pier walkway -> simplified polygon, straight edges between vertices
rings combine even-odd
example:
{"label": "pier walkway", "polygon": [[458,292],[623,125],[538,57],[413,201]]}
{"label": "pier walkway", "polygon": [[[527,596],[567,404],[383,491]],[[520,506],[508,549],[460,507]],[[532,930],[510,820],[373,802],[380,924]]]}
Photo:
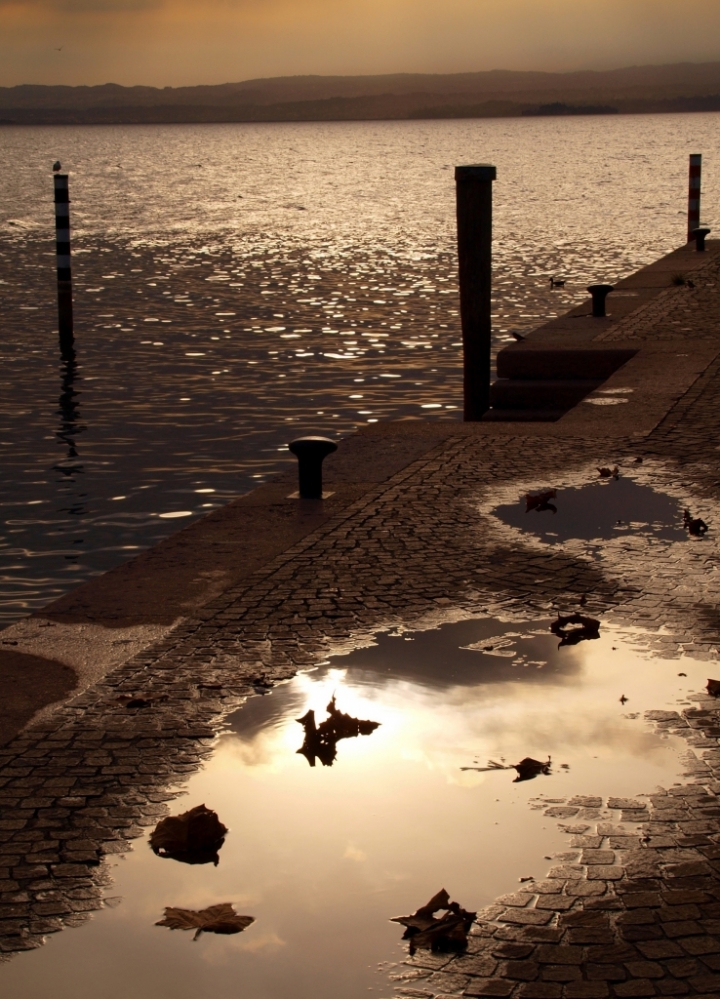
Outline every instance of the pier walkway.
{"label": "pier walkway", "polygon": [[[720,242],[710,242],[705,256],[682,249],[620,284],[607,319],[591,319],[586,303],[533,334],[527,346],[606,343],[638,352],[605,383],[555,423],[400,423],[374,426],[346,441],[326,462],[326,488],[334,494],[323,503],[290,499],[295,476],[282,476],[0,634],[3,706],[0,760],[0,954],[40,947],[46,935],[81,923],[102,903],[107,881],[102,856],[122,852],[167,810],[170,788],[207,758],[224,716],[256,690],[397,624],[410,628],[496,611],[525,618],[577,612],[647,629],[652,644],[710,659],[720,647],[720,546]],[[571,836],[568,860],[481,913],[465,955],[416,953],[395,985],[406,999],[464,995],[560,999],[720,994],[720,713],[716,701],[699,690],[690,709],[656,713],[652,723],[686,737],[692,756],[685,783],[642,799],[570,800],[567,808],[586,829]],[[593,479],[604,465],[669,494],[710,526],[704,538],[684,546],[624,533],[608,541],[600,561],[572,542],[547,546],[498,522],[491,509],[537,488],[577,486]],[[143,700],[143,710],[126,710],[130,697]],[[692,285],[671,283],[680,272]]]}

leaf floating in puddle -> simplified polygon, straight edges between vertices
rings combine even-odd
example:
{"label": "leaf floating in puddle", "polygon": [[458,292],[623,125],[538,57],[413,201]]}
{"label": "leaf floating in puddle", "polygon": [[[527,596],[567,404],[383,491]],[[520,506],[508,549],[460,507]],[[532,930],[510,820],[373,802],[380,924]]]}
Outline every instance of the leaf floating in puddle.
{"label": "leaf floating in puddle", "polygon": [[331,766],[336,759],[337,743],[341,739],[371,734],[381,723],[357,719],[336,709],[335,695],[327,706],[329,717],[319,725],[316,725],[314,711],[310,710],[301,718],[296,720],[303,726],[305,734],[303,745],[297,752],[305,756],[311,766],[315,766],[316,759],[319,759],[323,766]]}
{"label": "leaf floating in puddle", "polygon": [[156,923],[157,926],[166,926],[172,929],[196,931],[193,940],[197,940],[203,932],[209,932],[221,934],[235,934],[241,932],[255,921],[253,917],[236,914],[231,903],[221,903],[198,911],[166,906],[164,918]]}
{"label": "leaf floating in puddle", "polygon": [[556,514],[558,508],[548,501],[552,499],[556,498],[557,492],[554,488],[534,495],[530,494],[526,494],[526,513],[532,511],[541,512],[549,510]]}
{"label": "leaf floating in puddle", "polygon": [[190,864],[203,864],[212,862],[216,867],[219,861],[218,851],[222,847],[227,830],[214,811],[208,809],[202,804],[178,816],[170,816],[161,820],[151,834],[149,842],[154,853],[160,857],[173,859]]}
{"label": "leaf floating in puddle", "polygon": [[[451,902],[446,890],[442,888],[428,903],[417,910],[413,915],[392,917],[391,921],[398,922],[406,927],[403,939],[409,940],[409,947],[411,956],[418,947],[433,950],[464,950],[467,945],[467,936],[477,914],[463,909],[457,902]],[[441,910],[445,910],[443,915],[436,919],[435,913]]]}
{"label": "leaf floating in puddle", "polygon": [[[487,772],[497,770],[515,770],[517,775],[513,782],[521,782],[533,779],[542,774],[548,776],[551,774],[551,759],[549,755],[547,762],[536,761],[528,756],[515,765],[506,765],[489,759],[487,767],[461,767],[462,772],[471,770],[481,772]],[[568,765],[563,765],[566,769]]]}
{"label": "leaf floating in puddle", "polygon": [[591,640],[599,638],[600,621],[578,613],[569,615],[559,615],[556,621],[551,624],[550,629],[552,633],[561,638],[559,646],[575,645],[584,640]]}
{"label": "leaf floating in puddle", "polygon": [[617,480],[619,477],[619,470],[617,465],[611,469],[605,466],[597,468],[598,473],[600,478],[613,478]]}
{"label": "leaf floating in puddle", "polygon": [[703,536],[709,529],[707,524],[700,518],[693,518],[688,509],[684,510],[683,522],[684,526],[692,536]]}
{"label": "leaf floating in puddle", "polygon": [[708,679],[707,682],[707,691],[711,696],[716,697],[720,696],[720,680]]}

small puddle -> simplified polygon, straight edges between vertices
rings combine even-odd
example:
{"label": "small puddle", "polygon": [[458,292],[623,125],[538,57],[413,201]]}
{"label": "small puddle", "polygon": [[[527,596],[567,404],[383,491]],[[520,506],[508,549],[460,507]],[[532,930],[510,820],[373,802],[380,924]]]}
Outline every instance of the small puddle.
{"label": "small puddle", "polygon": [[683,526],[683,511],[677,499],[625,477],[615,478],[611,477],[578,487],[549,490],[537,490],[537,497],[547,495],[547,501],[533,504],[524,495],[515,503],[498,506],[493,512],[502,521],[514,527],[533,533],[550,544],[574,539],[591,540],[606,540],[624,534],[638,534],[664,540],[683,540],[688,536]]}
{"label": "small puddle", "polygon": [[[44,999],[195,999],[201,994],[218,999],[346,999],[391,994],[387,967],[407,954],[400,927],[388,918],[413,911],[441,888],[472,911],[517,888],[519,878],[545,876],[555,856],[566,860],[569,840],[557,823],[589,826],[599,812],[567,805],[573,795],[635,796],[678,781],[686,742],[654,731],[641,717],[646,709],[675,708],[679,698],[704,689],[709,665],[689,658],[657,658],[641,646],[638,634],[603,625],[598,639],[560,647],[548,621],[510,624],[478,618],[428,631],[377,636],[377,644],[334,659],[252,700],[230,717],[210,762],[188,780],[186,796],[171,802],[172,815],[205,803],[230,828],[218,862],[192,866],[152,854],[145,836],[126,857],[110,859],[113,901],[81,928],[53,935],[42,949],[20,955],[0,970],[4,994]],[[256,921],[238,936],[193,935],[156,926],[167,905],[197,910],[227,902]],[[307,730],[296,721],[311,710],[319,727],[334,696],[338,712],[380,724],[374,730],[341,738],[324,757],[308,751]],[[549,774],[517,782],[515,770],[464,770],[496,763],[514,764],[527,757],[551,762]]]}

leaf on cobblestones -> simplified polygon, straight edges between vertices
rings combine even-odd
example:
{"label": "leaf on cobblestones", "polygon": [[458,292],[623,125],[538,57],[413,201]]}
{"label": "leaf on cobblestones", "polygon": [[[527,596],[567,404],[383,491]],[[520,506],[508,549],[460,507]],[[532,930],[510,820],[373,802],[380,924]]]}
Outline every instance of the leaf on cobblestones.
{"label": "leaf on cobblestones", "polygon": [[210,932],[220,934],[235,934],[241,932],[255,921],[253,917],[236,914],[231,903],[221,903],[198,911],[172,907],[166,907],[164,911],[164,918],[156,923],[157,926],[166,926],[171,929],[188,930],[195,930],[193,941],[197,940],[203,932]]}
{"label": "leaf on cobblestones", "polygon": [[151,834],[149,840],[151,848],[155,854],[164,858],[170,858],[189,864],[203,864],[212,862],[216,867],[219,861],[218,851],[222,847],[227,830],[214,811],[208,809],[202,804],[178,816],[170,816],[161,820]]}
{"label": "leaf on cobblestones", "polygon": [[[464,950],[467,945],[467,935],[478,913],[465,910],[457,903],[451,901],[446,890],[442,889],[426,904],[411,915],[406,916],[392,917],[391,921],[398,922],[406,927],[403,938],[409,941],[410,954],[414,954],[418,947],[433,950]],[[444,909],[443,915],[436,918],[435,913]]]}
{"label": "leaf on cobblestones", "polygon": [[546,775],[551,775],[551,758],[549,756],[547,761],[543,762],[527,757],[522,760],[517,764],[513,765],[505,765],[492,760],[488,761],[487,767],[461,767],[462,772],[470,770],[481,772],[487,772],[495,770],[508,770],[512,769],[516,771],[517,775],[513,782],[520,782],[533,779],[541,774]]}
{"label": "leaf on cobblestones", "polygon": [[720,696],[720,680],[708,679],[707,682],[707,691],[711,696],[716,697]]}
{"label": "leaf on cobblestones", "polygon": [[558,647],[575,645],[584,640],[593,640],[599,638],[600,621],[578,613],[568,615],[558,615],[557,620],[552,623],[550,627],[551,632],[562,639]]}
{"label": "leaf on cobblestones", "polygon": [[555,498],[557,494],[556,489],[550,489],[534,495],[530,494],[526,494],[526,513],[532,511],[541,512],[549,510],[553,513],[557,513],[557,507],[548,501]]}
{"label": "leaf on cobblestones", "polygon": [[303,745],[297,752],[305,756],[310,765],[314,767],[317,759],[325,766],[332,766],[337,754],[337,742],[342,739],[371,734],[381,724],[377,722],[357,719],[338,710],[334,695],[326,708],[329,717],[317,726],[314,711],[310,710],[301,718],[296,720],[303,726],[305,735]]}
{"label": "leaf on cobblestones", "polygon": [[601,467],[597,468],[598,473],[601,478],[613,478],[617,480],[619,477],[619,471],[618,466],[614,466],[611,470],[609,467]]}
{"label": "leaf on cobblestones", "polygon": [[164,694],[148,695],[143,696],[137,695],[121,695],[116,698],[117,703],[124,705],[127,709],[134,709],[147,707],[154,703],[162,702],[168,700],[168,695]]}
{"label": "leaf on cobblestones", "polygon": [[708,525],[700,518],[693,518],[689,510],[685,508],[683,518],[683,522],[684,526],[692,536],[701,537],[709,530]]}

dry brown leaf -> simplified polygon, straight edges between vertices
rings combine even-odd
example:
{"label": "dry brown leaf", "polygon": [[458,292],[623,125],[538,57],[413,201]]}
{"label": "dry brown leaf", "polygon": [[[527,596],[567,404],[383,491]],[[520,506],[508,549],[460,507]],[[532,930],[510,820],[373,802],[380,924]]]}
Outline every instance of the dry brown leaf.
{"label": "dry brown leaf", "polygon": [[685,508],[683,522],[685,527],[692,536],[703,536],[709,529],[707,524],[700,518],[693,518],[689,510]]}
{"label": "dry brown leaf", "polygon": [[336,759],[337,743],[341,739],[371,734],[381,723],[357,719],[338,710],[333,696],[327,707],[329,717],[319,725],[316,725],[314,711],[310,710],[301,718],[296,720],[303,726],[305,735],[303,745],[297,752],[305,756],[311,766],[315,766],[316,757],[325,766],[331,766]]}
{"label": "dry brown leaf", "polygon": [[196,930],[193,940],[197,940],[202,932],[211,932],[221,934],[235,934],[241,932],[255,921],[254,917],[237,915],[231,903],[221,903],[198,911],[166,906],[164,918],[156,923],[157,926],[166,926],[171,929],[186,930]]}
{"label": "dry brown leaf", "polygon": [[541,774],[546,775],[551,775],[551,757],[545,762],[538,761],[527,756],[517,764],[513,765],[508,765],[491,760],[486,767],[461,767],[462,772],[470,770],[482,772],[486,772],[496,770],[508,770],[512,769],[517,772],[517,776],[513,782],[520,782],[533,779]]}
{"label": "dry brown leaf", "polygon": [[526,513],[532,511],[541,512],[549,510],[555,514],[557,511],[557,507],[548,501],[555,498],[557,494],[556,489],[551,489],[534,495],[530,494],[526,494]]}
{"label": "dry brown leaf", "polygon": [[[446,890],[442,889],[425,905],[421,907],[413,914],[406,916],[394,917],[390,919],[407,927],[402,938],[408,940],[411,955],[419,947],[435,950],[463,950],[467,945],[467,935],[477,914],[463,909],[457,902],[451,902]],[[446,910],[441,917],[436,918],[435,913],[440,910]]]}
{"label": "dry brown leaf", "polygon": [[577,613],[563,616],[559,614],[556,621],[551,624],[550,629],[552,633],[561,638],[560,647],[568,645],[575,645],[584,640],[599,639],[600,622],[590,617]]}
{"label": "dry brown leaf", "polygon": [[161,820],[151,834],[149,839],[150,845],[156,855],[191,864],[202,864],[212,862],[216,867],[219,861],[218,851],[223,845],[227,829],[219,819],[216,813],[202,804],[178,816],[170,816]]}

